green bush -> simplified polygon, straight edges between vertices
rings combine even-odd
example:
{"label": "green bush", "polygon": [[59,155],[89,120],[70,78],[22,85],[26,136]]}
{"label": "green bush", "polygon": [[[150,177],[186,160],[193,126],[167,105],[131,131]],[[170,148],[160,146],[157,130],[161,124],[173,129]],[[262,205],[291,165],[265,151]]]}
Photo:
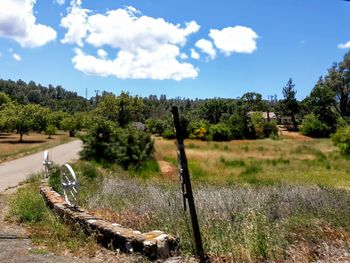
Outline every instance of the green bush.
{"label": "green bush", "polygon": [[231,133],[229,128],[226,124],[222,123],[217,123],[219,124],[212,125],[210,126],[209,131],[210,134],[213,141],[229,141],[231,138]]}
{"label": "green bush", "polygon": [[11,209],[10,210],[10,214],[17,222],[22,223],[28,223],[39,222],[43,220],[47,212],[45,204],[43,200],[38,191],[33,191],[36,190],[39,181],[35,182],[28,187],[17,190],[16,198],[11,199],[10,204]]}
{"label": "green bush", "polygon": [[269,138],[267,137],[274,138],[277,134],[278,136],[278,130],[277,125],[275,121],[271,121],[269,122],[264,122],[263,125],[263,130],[265,138]]}
{"label": "green bush", "polygon": [[166,128],[166,124],[165,121],[158,119],[151,118],[151,119],[146,120],[146,126],[149,132],[153,133],[151,134],[156,134],[160,135],[164,132]]}
{"label": "green bush", "polygon": [[342,154],[350,154],[350,126],[345,126],[347,127],[341,127],[337,129],[336,133],[332,135],[332,139],[334,143],[340,150]]}
{"label": "green bush", "polygon": [[303,126],[301,130],[301,134],[317,138],[328,137],[331,131],[330,127],[329,127],[324,123],[319,120],[315,114],[310,114],[306,115],[303,122]]}
{"label": "green bush", "polygon": [[45,130],[45,134],[48,135],[48,136],[50,140],[51,136],[56,134],[56,127],[53,125],[51,124],[47,126]]}
{"label": "green bush", "polygon": [[112,122],[102,118],[95,117],[94,121],[87,131],[87,135],[81,136],[84,144],[81,154],[83,159],[94,160],[104,163],[116,163],[120,165],[125,169],[132,167],[138,167],[152,155],[154,147],[153,146],[153,141],[148,133],[136,129],[132,127],[120,128],[118,127]]}
{"label": "green bush", "polygon": [[162,133],[162,137],[166,139],[173,139],[177,136],[175,136],[175,131],[172,129],[167,129]]}

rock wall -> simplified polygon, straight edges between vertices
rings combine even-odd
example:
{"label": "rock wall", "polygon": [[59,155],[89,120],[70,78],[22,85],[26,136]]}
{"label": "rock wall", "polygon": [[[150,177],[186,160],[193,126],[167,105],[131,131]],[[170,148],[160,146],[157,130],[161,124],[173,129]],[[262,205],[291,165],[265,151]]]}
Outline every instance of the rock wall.
{"label": "rock wall", "polygon": [[100,218],[90,215],[84,210],[71,207],[65,202],[64,198],[50,187],[47,180],[43,180],[40,188],[40,192],[49,208],[67,223],[72,225],[76,228],[81,228],[87,235],[95,234],[99,243],[110,249],[119,249],[127,253],[140,253],[152,260],[159,259],[165,259],[177,252],[178,246],[178,241],[172,236],[157,230],[145,233],[128,228],[122,227],[120,224],[109,222]]}

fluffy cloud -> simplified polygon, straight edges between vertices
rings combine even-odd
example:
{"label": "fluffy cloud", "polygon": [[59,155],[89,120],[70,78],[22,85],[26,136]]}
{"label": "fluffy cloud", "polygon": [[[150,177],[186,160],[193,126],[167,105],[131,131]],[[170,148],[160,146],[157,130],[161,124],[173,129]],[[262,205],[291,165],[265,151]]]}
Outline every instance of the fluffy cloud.
{"label": "fluffy cloud", "polygon": [[213,47],[213,46],[212,42],[204,39],[200,39],[200,40],[196,42],[195,46],[199,48],[202,52],[208,54],[212,60],[213,59],[216,57],[216,51]]}
{"label": "fluffy cloud", "polygon": [[238,53],[253,53],[256,49],[256,40],[259,36],[250,28],[242,26],[236,26],[234,27],[227,27],[221,30],[211,29],[209,35],[213,40],[216,47],[227,55],[229,55],[235,52]]}
{"label": "fluffy cloud", "polygon": [[36,1],[37,0],[0,0],[0,37],[4,37],[13,39],[19,43],[23,47],[36,47],[44,45],[49,42],[55,39],[57,34],[55,30],[48,26],[36,23],[36,18],[33,13],[33,7]]}
{"label": "fluffy cloud", "polygon": [[175,59],[179,54],[179,48],[173,45],[166,44],[150,52],[141,49],[136,53],[125,50],[120,50],[114,60],[98,58],[94,56],[85,54],[82,50],[76,49],[75,53],[76,53],[72,60],[75,68],[87,74],[106,76],[112,75],[122,79],[159,79],[157,80],[169,79],[180,80],[186,78],[197,78],[198,70],[188,63],[181,63]]}
{"label": "fluffy cloud", "polygon": [[[81,47],[86,43],[100,49],[98,52],[98,57],[87,54],[81,49],[76,49],[75,55],[72,60],[75,68],[87,74],[93,74],[103,76],[107,76],[111,75],[124,79],[168,79],[181,80],[187,78],[196,78],[198,74],[198,70],[191,64],[178,61],[178,57],[181,57],[180,48],[185,45],[188,36],[198,31],[200,26],[193,20],[182,27],[168,22],[161,18],[154,18],[142,15],[139,11],[132,7],[127,7],[109,11],[105,14],[93,14],[88,10],[80,8],[80,4],[74,4],[69,11],[68,15],[61,20],[61,25],[68,30],[62,42],[65,43],[75,44]],[[117,50],[115,59],[107,59],[107,54],[104,53],[101,48],[108,46]]]}
{"label": "fluffy cloud", "polygon": [[193,49],[191,49],[191,58],[195,59],[199,59],[200,57],[200,55]]}
{"label": "fluffy cloud", "polygon": [[338,45],[338,48],[343,49],[345,49],[350,48],[350,41],[346,42],[348,43],[342,43]]}
{"label": "fluffy cloud", "polygon": [[13,58],[17,61],[21,61],[21,56],[15,53],[13,54]]}
{"label": "fluffy cloud", "polygon": [[62,18],[60,25],[68,30],[64,37],[61,41],[62,43],[71,44],[76,44],[81,47],[83,46],[83,40],[87,34],[88,27],[87,22],[89,12],[90,11],[86,9],[82,9],[80,6],[81,3],[72,2],[72,6],[70,8],[68,15]]}

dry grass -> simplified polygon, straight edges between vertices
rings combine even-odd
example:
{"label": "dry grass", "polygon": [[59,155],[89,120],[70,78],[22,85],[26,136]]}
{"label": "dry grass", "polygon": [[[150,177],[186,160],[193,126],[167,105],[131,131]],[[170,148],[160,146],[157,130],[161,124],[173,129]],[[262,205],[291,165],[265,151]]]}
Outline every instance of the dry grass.
{"label": "dry grass", "polygon": [[[338,149],[333,146],[331,140],[327,139],[299,140],[290,139],[274,140],[266,139],[268,140],[246,141],[234,141],[222,143],[214,142],[204,142],[192,140],[186,140],[186,151],[189,161],[189,165],[192,178],[202,182],[218,184],[233,184],[238,183],[260,185],[269,185],[285,183],[292,184],[317,184],[325,186],[334,186],[340,188],[350,188],[350,163],[347,158],[340,155]],[[157,138],[155,143],[157,160],[171,162],[175,168],[177,162],[176,149],[173,141],[165,140]]]}
{"label": "dry grass", "polygon": [[67,133],[63,132],[58,132],[56,135],[52,136],[52,139],[48,139],[48,136],[43,133],[32,133],[23,136],[23,142],[19,142],[19,135],[11,133],[0,133],[0,162],[11,160],[20,157],[42,150],[48,148],[53,147],[60,144],[65,143],[71,140]]}
{"label": "dry grass", "polygon": [[[337,246],[337,253],[349,260],[350,242],[350,195],[349,191],[330,188],[323,188],[316,186],[290,186],[286,185],[257,187],[243,186],[219,186],[196,184],[194,190],[197,209],[206,251],[215,259],[226,259],[230,262],[259,262],[265,260],[281,262],[282,259],[290,259],[296,256],[303,262],[326,258],[330,246]],[[168,182],[152,180],[146,181],[120,176],[116,177],[108,172],[95,180],[100,183],[94,194],[84,196],[84,206],[98,215],[128,227],[143,231],[158,229],[168,232],[180,237],[182,252],[187,253],[193,253],[191,230],[188,213],[183,211],[182,200],[178,184]],[[89,186],[85,183],[86,190],[91,190],[90,185],[96,185],[92,181]]]}

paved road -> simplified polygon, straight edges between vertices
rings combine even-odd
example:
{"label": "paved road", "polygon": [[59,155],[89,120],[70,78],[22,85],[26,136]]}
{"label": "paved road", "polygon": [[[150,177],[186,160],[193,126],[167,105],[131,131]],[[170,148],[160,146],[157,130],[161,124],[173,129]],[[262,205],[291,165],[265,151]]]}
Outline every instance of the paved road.
{"label": "paved road", "polygon": [[[0,192],[3,192],[6,188],[15,186],[22,181],[24,181],[29,175],[43,171],[43,156],[44,150],[35,154],[29,155],[25,157],[11,161],[2,163],[0,165]],[[49,149],[49,151],[52,161],[56,164],[61,165],[67,162],[78,159],[78,154],[81,149],[82,142],[78,140],[72,142],[57,146],[53,148]]]}

